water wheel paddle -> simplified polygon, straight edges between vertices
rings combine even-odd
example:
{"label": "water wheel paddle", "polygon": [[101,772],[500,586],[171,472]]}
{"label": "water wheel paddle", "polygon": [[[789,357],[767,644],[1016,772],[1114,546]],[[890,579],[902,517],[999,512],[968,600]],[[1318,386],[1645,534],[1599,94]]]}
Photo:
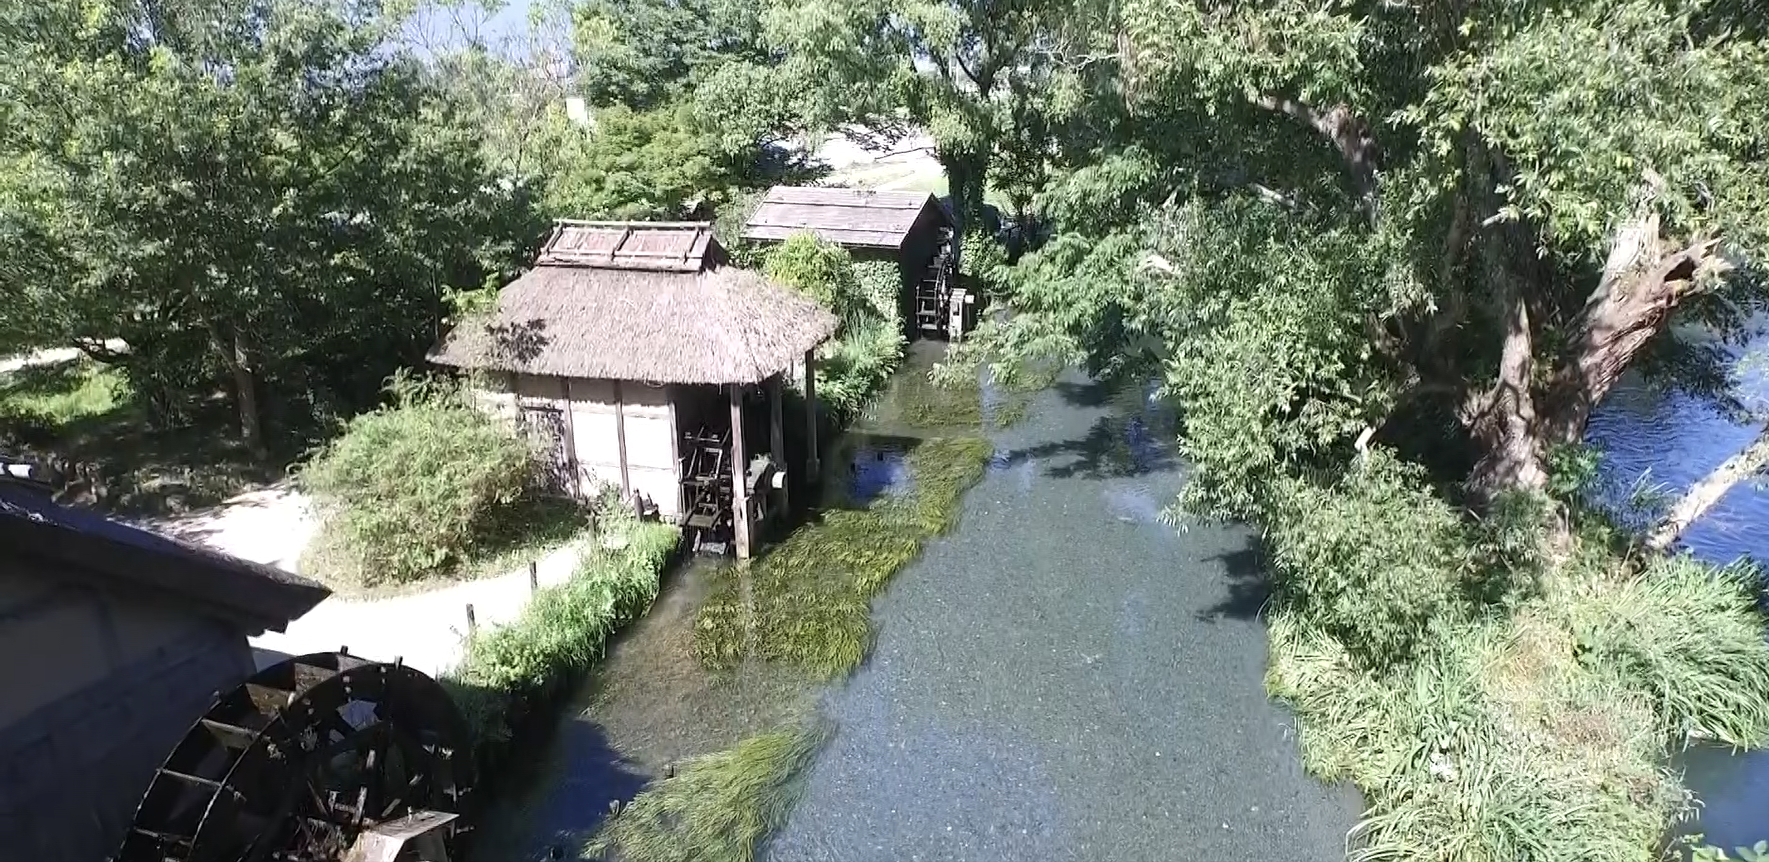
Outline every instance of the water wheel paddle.
{"label": "water wheel paddle", "polygon": [[432,678],[398,663],[378,663],[340,652],[302,655],[262,670],[219,699],[174,749],[153,778],[114,862],[339,862],[346,859],[394,858],[402,843],[425,847],[422,859],[439,859],[462,827],[456,822],[471,786],[472,758],[465,724],[447,692]]}

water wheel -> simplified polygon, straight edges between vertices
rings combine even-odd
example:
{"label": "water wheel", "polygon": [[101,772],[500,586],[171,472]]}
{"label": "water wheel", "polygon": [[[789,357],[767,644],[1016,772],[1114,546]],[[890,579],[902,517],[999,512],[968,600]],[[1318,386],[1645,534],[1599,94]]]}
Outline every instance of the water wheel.
{"label": "water wheel", "polygon": [[338,862],[349,852],[362,859],[365,844],[385,844],[387,832],[428,833],[427,842],[449,844],[459,827],[456,821],[471,783],[472,761],[465,725],[448,694],[430,677],[402,665],[373,662],[341,652],[303,655],[262,670],[219,699],[175,747],[150,784],[114,862]]}

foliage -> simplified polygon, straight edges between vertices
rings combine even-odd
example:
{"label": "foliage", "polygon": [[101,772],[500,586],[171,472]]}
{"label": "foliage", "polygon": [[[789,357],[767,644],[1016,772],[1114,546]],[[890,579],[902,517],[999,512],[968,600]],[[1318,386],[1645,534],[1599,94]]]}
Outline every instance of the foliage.
{"label": "foliage", "polygon": [[897,368],[906,342],[899,300],[901,289],[896,267],[888,262],[854,262],[847,249],[806,232],[794,235],[768,251],[763,260],[764,271],[770,279],[805,293],[834,313],[842,322],[836,338],[820,349],[817,370],[817,396],[833,416],[843,419],[854,417]]}
{"label": "foliage", "polygon": [[788,663],[829,679],[851,671],[863,661],[872,639],[869,604],[900,568],[916,557],[924,541],[953,527],[963,492],[980,479],[993,445],[979,438],[952,437],[920,440],[905,456],[909,488],[902,496],[885,496],[857,508],[830,508],[745,568],[734,567],[700,609],[696,630],[695,652],[708,667],[731,670],[750,658]]}
{"label": "foliage", "polygon": [[540,462],[533,444],[508,425],[472,404],[470,394],[445,384],[431,385],[400,375],[389,384],[392,404],[351,419],[339,437],[326,445],[298,472],[301,487],[314,496],[323,534],[315,540],[338,551],[340,564],[364,586],[408,583],[447,574],[503,530],[506,520],[520,513],[537,490]]}
{"label": "foliage", "polygon": [[797,290],[818,301],[824,308],[845,318],[860,309],[857,278],[850,253],[840,245],[819,238],[807,231],[795,234],[768,252],[763,269],[769,279]]}
{"label": "foliage", "polygon": [[816,370],[818,399],[838,421],[848,419],[857,415],[897,369],[906,342],[899,325],[888,321],[871,321],[857,328],[852,328],[820,351]]}
{"label": "foliage", "polygon": [[765,4],[715,0],[661,3],[650,0],[596,0],[576,6],[573,17],[574,56],[589,99],[597,105],[619,104],[643,109],[689,92],[727,63],[768,64],[775,56],[762,39],[759,16]]}
{"label": "foliage", "polygon": [[680,535],[672,525],[630,522],[604,525],[604,535],[625,541],[596,541],[583,549],[576,569],[565,583],[540,589],[515,621],[480,633],[468,641],[461,664],[442,678],[467,718],[476,741],[482,745],[510,739],[513,704],[529,702],[578,677],[601,657],[611,634],[645,612],[658,593],[661,571],[676,547]]}
{"label": "foliage", "polygon": [[855,292],[879,319],[894,321],[901,319],[903,286],[899,269],[892,261],[866,260],[853,263]]}
{"label": "foliage", "polygon": [[732,749],[687,760],[674,775],[652,783],[607,822],[585,852],[600,855],[612,853],[629,862],[753,862],[759,844],[783,823],[802,793],[802,776],[833,729],[814,720],[745,739]]}
{"label": "foliage", "polygon": [[[143,4],[124,2],[11,4],[0,17],[0,88],[9,93],[0,115],[0,331],[25,332],[38,344],[81,344],[122,371],[162,425],[181,425],[215,390],[231,390],[246,441],[260,450],[270,435],[307,433],[376,399],[380,380],[396,367],[419,360],[435,336],[443,285],[479,285],[514,252],[502,227],[515,199],[490,182],[480,161],[480,141],[423,80],[410,58],[388,48],[391,21],[367,6],[302,0],[250,2]],[[111,354],[100,346],[111,337],[127,341],[128,352]]]}
{"label": "foliage", "polygon": [[1057,83],[1053,60],[1065,51],[1104,37],[1110,25],[1093,13],[1104,8],[1090,3],[1026,2],[1003,4],[953,0],[925,3],[879,2],[875,0],[789,0],[775,4],[761,17],[766,37],[784,52],[783,62],[795,71],[805,107],[801,115],[861,121],[888,131],[903,118],[931,133],[948,179],[953,211],[966,229],[978,221],[993,165],[1008,153],[1007,165],[1040,166],[1050,138],[1043,128],[1024,121],[1031,115],[1068,117],[1076,102],[1063,100],[1074,88]]}
{"label": "foliage", "polygon": [[106,415],[122,406],[129,398],[127,383],[114,369],[87,361],[76,360],[48,365],[28,366],[0,374],[0,433],[26,443],[50,443],[66,425]]}
{"label": "foliage", "polygon": [[1425,489],[1419,480],[1423,471],[1377,450],[1332,488],[1302,480],[1287,480],[1276,493],[1268,526],[1274,584],[1301,619],[1338,639],[1351,654],[1379,666],[1405,661],[1430,639],[1431,627],[1449,625],[1466,616],[1464,582],[1472,575],[1468,541],[1460,514]]}
{"label": "foliage", "polygon": [[1575,573],[1508,617],[1461,626],[1407,664],[1391,670],[1363,669],[1339,642],[1301,615],[1284,609],[1271,619],[1274,658],[1267,682],[1298,711],[1304,759],[1310,771],[1328,780],[1348,779],[1364,790],[1369,809],[1352,842],[1358,859],[1452,860],[1565,857],[1652,860],[1672,818],[1686,812],[1690,799],[1661,765],[1689,731],[1737,744],[1760,744],[1769,728],[1769,658],[1762,646],[1763,618],[1755,606],[1754,589],[1739,573],[1715,573],[1687,560],[1659,560],[1643,572],[1617,571],[1608,555],[1593,548],[1571,565]]}

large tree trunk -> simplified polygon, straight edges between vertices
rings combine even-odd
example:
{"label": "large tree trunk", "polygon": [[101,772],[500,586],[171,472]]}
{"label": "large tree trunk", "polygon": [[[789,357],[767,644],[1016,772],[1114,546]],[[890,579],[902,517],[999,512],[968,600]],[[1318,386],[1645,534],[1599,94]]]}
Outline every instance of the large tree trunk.
{"label": "large tree trunk", "polygon": [[1512,287],[1505,317],[1505,334],[1501,354],[1499,379],[1491,389],[1469,403],[1464,417],[1481,451],[1468,483],[1477,496],[1488,497],[1506,490],[1543,490],[1546,486],[1545,449],[1541,437],[1531,385],[1533,370],[1533,344],[1526,298]]}
{"label": "large tree trunk", "polygon": [[246,338],[235,326],[225,332],[221,325],[215,324],[211,331],[214,346],[228,367],[234,386],[243,442],[254,457],[261,459],[268,458],[268,450],[263,437],[260,407],[258,401],[256,374],[252,353]]}
{"label": "large tree trunk", "polygon": [[1645,346],[1668,326],[1672,311],[1701,284],[1701,272],[1725,268],[1716,248],[1719,240],[1699,240],[1683,246],[1671,246],[1660,236],[1657,216],[1649,216],[1620,230],[1600,282],[1585,306],[1569,341],[1569,351],[1549,382],[1545,401],[1549,410],[1543,418],[1545,439],[1553,443],[1574,443],[1581,440],[1590,415]]}
{"label": "large tree trunk", "polygon": [[1769,427],[1766,427],[1751,444],[1698,482],[1672,506],[1664,520],[1651,532],[1646,541],[1647,547],[1660,551],[1666,550],[1698,519],[1733,487],[1741,481],[1760,473],[1769,465]]}

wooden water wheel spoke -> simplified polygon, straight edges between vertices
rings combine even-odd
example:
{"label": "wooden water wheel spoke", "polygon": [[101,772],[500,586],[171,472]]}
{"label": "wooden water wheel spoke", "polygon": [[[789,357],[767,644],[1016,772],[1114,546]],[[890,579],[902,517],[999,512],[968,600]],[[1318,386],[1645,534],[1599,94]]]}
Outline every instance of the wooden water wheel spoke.
{"label": "wooden water wheel spoke", "polygon": [[[170,754],[149,788],[114,862],[260,862],[273,859],[338,862],[364,832],[384,822],[424,812],[455,813],[469,788],[471,761],[449,755],[470,749],[465,726],[451,699],[433,679],[403,666],[375,663],[341,653],[301,656],[265,669],[219,699]],[[437,834],[454,835],[452,817]]]}

